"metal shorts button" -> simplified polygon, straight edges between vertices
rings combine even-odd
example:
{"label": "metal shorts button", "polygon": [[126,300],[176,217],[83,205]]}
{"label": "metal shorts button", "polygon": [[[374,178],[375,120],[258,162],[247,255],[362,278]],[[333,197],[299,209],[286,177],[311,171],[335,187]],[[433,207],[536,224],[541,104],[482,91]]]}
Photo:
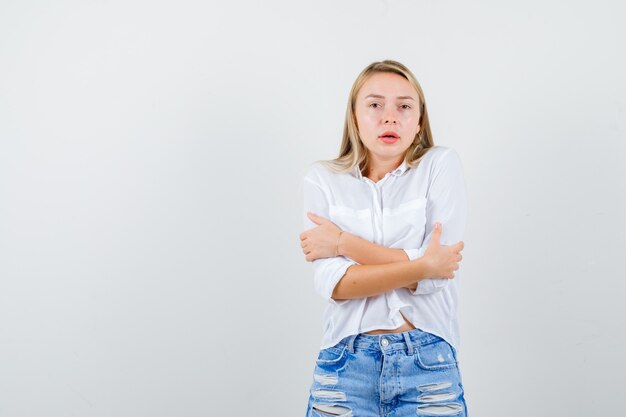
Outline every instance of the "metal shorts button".
{"label": "metal shorts button", "polygon": [[388,346],[389,342],[386,338],[382,338],[381,343],[383,347],[384,345],[384,347]]}

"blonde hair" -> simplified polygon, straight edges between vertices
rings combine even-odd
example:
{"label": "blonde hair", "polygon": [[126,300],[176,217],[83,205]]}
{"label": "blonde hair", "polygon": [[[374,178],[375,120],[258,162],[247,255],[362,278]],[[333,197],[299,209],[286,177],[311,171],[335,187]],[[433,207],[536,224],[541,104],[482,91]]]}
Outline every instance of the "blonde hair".
{"label": "blonde hair", "polygon": [[346,111],[342,142],[340,148],[339,156],[331,160],[316,160],[338,174],[350,171],[358,165],[362,171],[368,168],[369,161],[368,152],[360,138],[357,126],[355,111],[355,104],[357,95],[362,86],[373,74],[384,72],[397,74],[408,80],[418,93],[420,116],[420,130],[405,153],[404,159],[409,167],[416,168],[421,159],[434,144],[429,121],[427,107],[421,86],[411,71],[405,65],[393,60],[386,60],[378,62],[374,62],[368,65],[357,77],[351,89]]}

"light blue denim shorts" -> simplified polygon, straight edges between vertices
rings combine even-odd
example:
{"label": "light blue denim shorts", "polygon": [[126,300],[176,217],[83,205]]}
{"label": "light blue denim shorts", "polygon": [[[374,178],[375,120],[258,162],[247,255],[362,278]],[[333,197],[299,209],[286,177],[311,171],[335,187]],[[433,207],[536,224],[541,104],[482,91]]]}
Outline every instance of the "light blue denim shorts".
{"label": "light blue denim shorts", "polygon": [[443,339],[417,328],[406,332],[369,335],[364,333],[345,337],[334,346],[320,350],[315,366],[306,414],[307,417],[326,417],[331,416],[354,417],[384,417],[445,416],[468,417],[456,349]]}

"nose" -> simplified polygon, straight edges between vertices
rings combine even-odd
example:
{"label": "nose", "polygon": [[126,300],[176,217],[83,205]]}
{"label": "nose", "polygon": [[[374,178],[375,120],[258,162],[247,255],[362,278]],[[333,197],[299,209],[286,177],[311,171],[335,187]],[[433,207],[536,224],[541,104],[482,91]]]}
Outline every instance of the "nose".
{"label": "nose", "polygon": [[395,112],[396,111],[392,108],[390,109],[385,111],[383,115],[384,124],[392,123],[395,124],[397,123],[397,118]]}

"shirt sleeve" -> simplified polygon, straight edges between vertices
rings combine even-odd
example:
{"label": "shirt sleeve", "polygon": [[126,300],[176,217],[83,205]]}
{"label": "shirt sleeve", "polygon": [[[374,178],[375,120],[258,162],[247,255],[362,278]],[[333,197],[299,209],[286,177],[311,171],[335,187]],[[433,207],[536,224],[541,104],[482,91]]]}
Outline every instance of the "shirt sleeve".
{"label": "shirt sleeve", "polygon": [[[319,295],[333,304],[340,305],[351,300],[335,300],[331,297],[335,287],[344,275],[350,266],[357,264],[357,262],[345,256],[338,256],[327,258],[321,258],[312,260],[314,289]],[[328,219],[329,217],[329,206],[327,198],[322,188],[323,187],[306,175],[302,182],[303,198],[304,202],[303,219],[303,232],[318,226],[308,218],[307,213],[308,211]]]}
{"label": "shirt sleeve", "polygon": [[[440,240],[441,245],[451,245],[463,240],[467,219],[468,204],[467,199],[467,193],[462,164],[459,155],[454,149],[450,148],[435,165],[427,195],[425,237],[422,246],[418,249],[404,249],[410,260],[422,257],[430,243],[435,222],[439,221],[443,227]],[[416,291],[409,291],[414,295],[420,295],[433,293],[439,291],[448,285],[450,279],[444,278],[431,278],[419,281]],[[455,273],[456,280],[461,267]]]}

